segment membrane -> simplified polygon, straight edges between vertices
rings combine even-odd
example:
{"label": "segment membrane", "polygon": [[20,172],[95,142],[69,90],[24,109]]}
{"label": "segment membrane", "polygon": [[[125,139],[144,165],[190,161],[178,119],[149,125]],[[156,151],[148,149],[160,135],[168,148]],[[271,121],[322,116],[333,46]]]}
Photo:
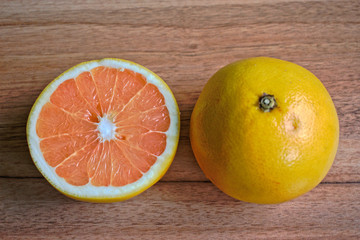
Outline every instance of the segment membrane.
{"label": "segment membrane", "polygon": [[[40,139],[40,148],[46,161],[50,166],[55,168],[55,172],[69,183],[75,186],[81,186],[89,183],[95,186],[123,186],[139,180],[151,167],[165,150],[166,144],[166,132],[170,125],[170,119],[169,112],[166,106],[164,97],[156,86],[147,82],[143,75],[126,69],[118,69],[107,67],[97,67],[88,72],[83,72],[74,79],[67,80],[60,84],[50,97],[50,101],[42,107],[36,126],[36,131]],[[104,117],[115,124],[114,139],[102,139],[97,128],[99,121]]]}

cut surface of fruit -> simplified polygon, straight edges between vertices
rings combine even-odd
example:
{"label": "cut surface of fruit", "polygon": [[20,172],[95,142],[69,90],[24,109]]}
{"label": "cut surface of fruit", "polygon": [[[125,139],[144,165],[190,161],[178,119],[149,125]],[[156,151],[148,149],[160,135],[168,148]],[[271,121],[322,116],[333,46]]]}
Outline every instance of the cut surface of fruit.
{"label": "cut surface of fruit", "polygon": [[137,64],[124,60],[108,58],[96,61],[85,62],[70,69],[61,75],[48,85],[40,95],[30,112],[27,128],[27,134],[29,147],[34,163],[47,180],[58,190],[66,195],[76,199],[90,201],[111,201],[124,200],[136,195],[147,189],[162,177],[170,165],[175,154],[179,136],[179,110],[175,99],[169,87],[156,75],[149,70]]}

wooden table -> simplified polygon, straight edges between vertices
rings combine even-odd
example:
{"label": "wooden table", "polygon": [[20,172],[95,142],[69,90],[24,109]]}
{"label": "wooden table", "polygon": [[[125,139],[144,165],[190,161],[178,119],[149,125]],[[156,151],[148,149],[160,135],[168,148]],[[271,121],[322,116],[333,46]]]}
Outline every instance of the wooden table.
{"label": "wooden table", "polygon": [[[360,239],[360,234],[360,23],[360,1],[307,1],[275,0],[211,1],[207,0],[189,1],[160,0],[143,2],[139,1],[38,1],[2,0],[0,4],[0,150],[0,239],[50,239],[54,238],[105,239],[254,239],[258,238],[275,239]],[[131,60],[143,65],[154,71],[166,81],[175,94],[181,111],[181,134],[178,152],[170,169],[160,182],[142,194],[128,201],[110,204],[96,204],[74,201],[60,194],[47,183],[34,166],[28,152],[25,131],[25,125],[30,108],[41,91],[49,82],[65,70],[80,62],[105,57],[115,57]],[[256,205],[235,200],[222,193],[207,180],[196,163],[189,144],[189,119],[194,105],[205,83],[216,70],[232,61],[255,56],[270,56],[292,61],[307,68],[320,78],[332,97],[339,115],[341,132],[339,149],[332,169],[320,185],[305,195],[287,203],[276,205]]]}

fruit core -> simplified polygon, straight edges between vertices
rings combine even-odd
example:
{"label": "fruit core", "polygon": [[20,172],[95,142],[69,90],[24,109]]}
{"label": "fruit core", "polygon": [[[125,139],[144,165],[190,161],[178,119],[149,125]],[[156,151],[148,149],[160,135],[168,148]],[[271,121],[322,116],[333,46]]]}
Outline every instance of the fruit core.
{"label": "fruit core", "polygon": [[98,130],[100,139],[103,141],[115,139],[116,130],[116,126],[111,118],[109,117],[105,114],[103,117],[99,117],[99,121],[97,129]]}

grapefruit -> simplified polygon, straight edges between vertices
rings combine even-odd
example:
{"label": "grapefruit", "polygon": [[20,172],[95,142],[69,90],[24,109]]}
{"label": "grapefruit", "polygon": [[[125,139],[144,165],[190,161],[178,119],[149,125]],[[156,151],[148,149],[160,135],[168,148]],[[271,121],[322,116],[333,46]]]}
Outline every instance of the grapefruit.
{"label": "grapefruit", "polygon": [[29,115],[27,126],[27,138],[31,156],[36,166],[49,183],[62,193],[74,199],[96,202],[108,202],[124,200],[143,192],[159,180],[165,173],[173,160],[177,147],[179,136],[179,110],[175,99],[170,89],[162,79],[148,69],[135,63],[120,59],[108,58],[100,60],[86,62],[75,66],[62,74],[50,83],[42,92],[33,106]]}
{"label": "grapefruit", "polygon": [[263,204],[284,202],[297,197],[309,191],[322,181],[332,165],[337,151],[339,136],[339,125],[336,110],[329,94],[320,81],[312,73],[300,66],[293,63],[277,59],[264,57],[258,57],[234,62],[222,68],[212,76],[205,86],[196,104],[191,117],[190,136],[192,148],[199,165],[207,177],[220,189],[227,194],[237,199],[244,201]]}

